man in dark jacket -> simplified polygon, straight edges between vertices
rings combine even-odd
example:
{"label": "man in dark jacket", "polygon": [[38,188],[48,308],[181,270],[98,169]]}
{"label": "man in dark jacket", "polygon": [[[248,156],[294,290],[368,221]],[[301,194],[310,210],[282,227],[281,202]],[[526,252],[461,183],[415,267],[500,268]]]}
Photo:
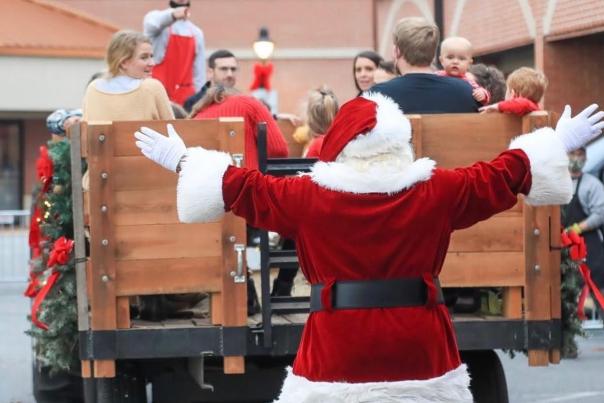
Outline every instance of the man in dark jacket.
{"label": "man in dark jacket", "polygon": [[215,51],[211,54],[208,60],[208,67],[207,72],[208,80],[198,92],[187,99],[184,104],[184,108],[189,112],[191,112],[193,105],[199,101],[205,94],[208,89],[212,86],[220,84],[224,86],[224,87],[233,88],[236,84],[238,69],[238,63],[233,53],[224,49]]}
{"label": "man in dark jacket", "polygon": [[424,114],[437,113],[462,113],[477,112],[479,105],[472,96],[472,87],[462,79],[435,75],[431,67],[440,38],[438,27],[432,23],[422,18],[413,17],[401,19],[397,24],[394,30],[394,59],[401,76],[380,84],[375,85],[370,91],[381,93],[388,96],[398,103],[404,113],[420,113]]}

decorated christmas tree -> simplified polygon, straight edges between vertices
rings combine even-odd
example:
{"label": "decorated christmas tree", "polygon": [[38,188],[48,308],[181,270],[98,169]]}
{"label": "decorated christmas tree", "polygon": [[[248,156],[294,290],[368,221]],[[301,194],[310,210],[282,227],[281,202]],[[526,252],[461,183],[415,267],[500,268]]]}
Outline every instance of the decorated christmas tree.
{"label": "decorated christmas tree", "polygon": [[36,168],[39,182],[34,191],[34,200],[31,217],[29,242],[31,250],[30,281],[24,295],[33,298],[31,317],[32,329],[28,333],[34,338],[36,358],[53,371],[68,370],[77,366],[77,314],[75,270],[73,251],[73,232],[70,161],[70,142],[64,138],[60,140],[53,140],[40,148],[40,156],[37,161]]}

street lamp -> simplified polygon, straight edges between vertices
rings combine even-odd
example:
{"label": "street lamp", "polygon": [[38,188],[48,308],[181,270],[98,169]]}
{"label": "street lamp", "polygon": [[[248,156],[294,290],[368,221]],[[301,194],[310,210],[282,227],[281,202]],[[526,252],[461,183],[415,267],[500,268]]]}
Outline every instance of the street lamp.
{"label": "street lamp", "polygon": [[258,58],[264,61],[268,59],[272,56],[274,49],[274,43],[270,40],[269,35],[268,29],[265,27],[261,27],[259,33],[258,40],[254,42],[253,47],[255,53]]}

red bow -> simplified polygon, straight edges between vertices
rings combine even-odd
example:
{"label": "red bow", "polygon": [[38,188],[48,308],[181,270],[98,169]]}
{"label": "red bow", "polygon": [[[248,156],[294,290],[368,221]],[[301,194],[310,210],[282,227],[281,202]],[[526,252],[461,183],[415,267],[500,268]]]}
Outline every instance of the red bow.
{"label": "red bow", "polygon": [[561,237],[561,242],[563,247],[569,247],[569,254],[571,259],[579,263],[579,270],[584,280],[585,284],[580,296],[578,304],[578,315],[581,320],[585,320],[584,308],[585,300],[589,291],[601,306],[604,307],[604,297],[597,286],[593,281],[591,277],[591,272],[585,261],[587,254],[587,248],[583,237],[572,231],[563,231]]}
{"label": "red bow", "polygon": [[45,193],[47,192],[51,182],[53,174],[53,164],[52,160],[49,156],[47,146],[40,146],[40,155],[36,163],[36,170],[38,178],[42,184],[42,188],[41,192]]}
{"label": "red bow", "polygon": [[50,253],[47,265],[50,268],[56,265],[65,265],[69,260],[69,256],[73,248],[74,242],[75,241],[67,239],[64,235],[56,240]]}
{"label": "red bow", "polygon": [[254,73],[254,79],[250,87],[250,90],[255,90],[261,88],[263,88],[270,92],[271,89],[270,78],[273,72],[273,64],[269,62],[265,64],[257,63],[254,66],[253,75]]}

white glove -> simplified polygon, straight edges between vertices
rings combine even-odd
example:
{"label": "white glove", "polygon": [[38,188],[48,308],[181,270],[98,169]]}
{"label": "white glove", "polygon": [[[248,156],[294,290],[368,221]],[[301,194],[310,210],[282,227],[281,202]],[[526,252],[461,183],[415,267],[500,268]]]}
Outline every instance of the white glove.
{"label": "white glove", "polygon": [[141,151],[143,155],[169,170],[175,172],[180,161],[186,152],[186,147],[183,141],[173,127],[171,123],[167,125],[168,137],[167,137],[156,131],[147,127],[142,127],[134,134],[137,140],[136,145]]}
{"label": "white glove", "polygon": [[584,146],[590,141],[602,133],[604,126],[604,122],[601,121],[604,116],[603,110],[593,114],[598,108],[598,104],[592,104],[574,117],[571,118],[571,109],[569,105],[566,105],[564,111],[557,124],[555,131],[562,141],[568,153]]}

